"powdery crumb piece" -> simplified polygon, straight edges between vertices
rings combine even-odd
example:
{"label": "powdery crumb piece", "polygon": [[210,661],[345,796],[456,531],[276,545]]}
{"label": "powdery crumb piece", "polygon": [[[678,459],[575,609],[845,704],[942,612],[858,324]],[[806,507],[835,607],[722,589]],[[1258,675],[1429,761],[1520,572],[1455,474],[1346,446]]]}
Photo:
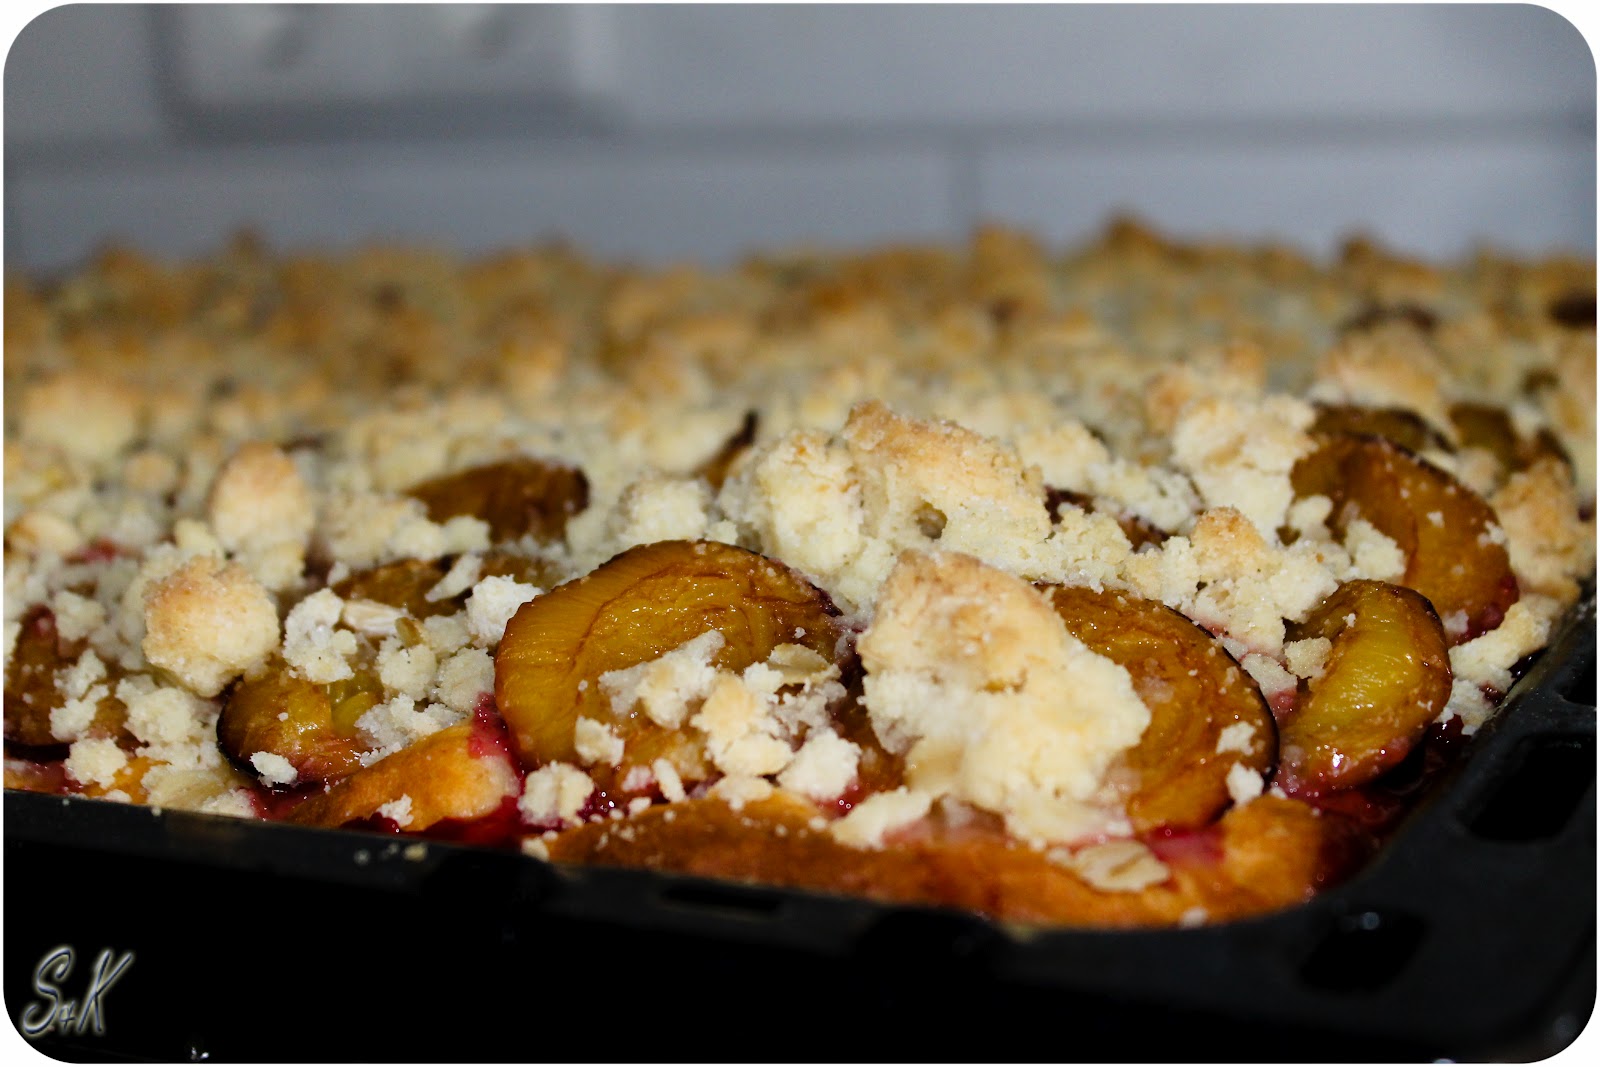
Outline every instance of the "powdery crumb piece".
{"label": "powdery crumb piece", "polygon": [[763,777],[735,774],[720,779],[708,793],[725,801],[733,811],[741,811],[746,804],[766,799],[774,793],[773,785]]}
{"label": "powdery crumb piece", "polygon": [[886,583],[873,620],[857,644],[866,670],[865,699],[874,729],[890,750],[907,755],[910,786],[931,796],[949,795],[1004,817],[1010,832],[1033,842],[1070,841],[1123,826],[1125,814],[1100,802],[1101,786],[1114,758],[1138,742],[1151,717],[1126,670],[1073,638],[1051,605],[1025,581],[962,554],[906,552]]}
{"label": "powdery crumb piece", "polygon": [[1272,538],[1285,520],[1294,495],[1288,476],[1296,461],[1312,449],[1312,441],[1306,431],[1314,419],[1314,410],[1305,402],[1280,394],[1257,401],[1212,396],[1198,400],[1181,416],[1172,434],[1173,460],[1179,469],[1190,475],[1206,507],[1231,507],[1248,519],[1265,538]]}
{"label": "powdery crumb piece", "polygon": [[852,612],[869,606],[902,550],[932,548],[965,552],[1029,577],[1046,578],[1060,569],[1061,546],[1047,547],[1054,532],[1038,472],[1001,443],[950,421],[916,419],[898,414],[879,400],[855,404],[838,436],[830,437],[811,430],[796,430],[765,447],[731,479],[718,501],[728,516],[754,531],[761,552],[782,559],[815,579]]}
{"label": "powdery crumb piece", "polygon": [[885,835],[927,816],[935,799],[932,794],[903,786],[894,790],[872,795],[855,805],[845,816],[826,825],[827,830],[842,844],[859,849],[878,849],[883,847]]}
{"label": "powdery crumb piece", "polygon": [[81,784],[108,787],[113,784],[117,776],[127,765],[127,756],[112,738],[85,738],[72,743],[64,766],[68,777]]}
{"label": "powdery crumb piece", "polygon": [[1071,870],[1094,888],[1109,892],[1136,892],[1165,881],[1170,877],[1171,871],[1142,843],[1130,838],[1103,842],[1072,850],[1052,849],[1047,854],[1051,860]]}
{"label": "powdery crumb piece", "polygon": [[353,677],[353,670],[348,661],[357,649],[356,635],[348,630],[335,629],[343,614],[344,602],[332,589],[324,588],[304,598],[290,610],[284,624],[283,657],[287,663],[309,681],[325,684]]}
{"label": "powdery crumb piece", "polygon": [[201,799],[195,808],[197,812],[247,819],[254,819],[260,817],[250,790],[240,788],[235,788]]}
{"label": "powdery crumb piece", "polygon": [[50,711],[50,733],[59,741],[76,741],[94,719],[101,701],[110,695],[110,688],[106,684],[106,666],[90,647],[71,664],[56,672],[56,687],[63,698],[61,704]]}
{"label": "powdery crumb piece", "polygon": [[462,719],[463,714],[436,702],[418,710],[415,699],[402,694],[372,707],[357,719],[356,725],[374,743],[374,748],[360,755],[359,760],[363,766],[367,766],[428,736]]}
{"label": "powdery crumb piece", "polygon": [[446,574],[425,593],[425,601],[434,602],[450,599],[470,589],[481,580],[482,555],[470,552],[457,557]]}
{"label": "powdery crumb piece", "polygon": [[521,839],[520,846],[521,852],[525,855],[543,861],[549,861],[550,855],[548,844],[539,836],[526,836]]}
{"label": "powdery crumb piece", "polygon": [[1229,725],[1219,732],[1216,750],[1218,754],[1236,752],[1247,755],[1257,748],[1260,742],[1255,725],[1246,721],[1240,721]]}
{"label": "powdery crumb piece", "polygon": [[1327,658],[1332,648],[1332,641],[1327,638],[1315,637],[1286,643],[1284,647],[1284,652],[1287,666],[1290,672],[1300,679],[1313,680],[1320,678],[1324,670]]}
{"label": "powdery crumb piece", "polygon": [[93,462],[111,458],[132,441],[139,428],[138,392],[97,371],[84,368],[59,372],[22,390],[18,422],[19,436],[24,440],[50,445],[73,457]]}
{"label": "powdery crumb piece", "polygon": [[99,710],[99,702],[109,694],[108,686],[97,683],[78,696],[67,695],[61,704],[50,711],[49,724],[52,736],[58,741],[71,742],[79,739],[93,722]]}
{"label": "powdery crumb piece", "polygon": [[340,621],[351,630],[372,637],[390,637],[396,634],[399,621],[408,614],[403,609],[371,600],[357,598],[344,601]]}
{"label": "powdery crumb piece", "polygon": [[1499,627],[1450,649],[1451,668],[1455,678],[1493,689],[1502,694],[1509,690],[1513,681],[1511,667],[1523,657],[1543,647],[1547,643],[1553,622],[1560,612],[1560,605],[1549,598],[1528,594],[1512,604]]}
{"label": "powdery crumb piece", "polygon": [[692,707],[703,701],[717,681],[719,673],[710,661],[726,642],[717,630],[709,630],[656,659],[599,675],[598,683],[618,716],[626,715],[638,706],[651,721],[669,729],[677,729],[684,721]]}
{"label": "powdery crumb piece", "polygon": [[787,741],[775,735],[782,728],[771,716],[769,705],[739,677],[725,673],[719,675],[699,710],[689,721],[691,726],[703,732],[706,752],[718,769],[730,775],[762,776],[776,774],[788,764],[793,753]]}
{"label": "powdery crumb piece", "polygon": [[663,758],[654,761],[651,766],[651,770],[664,798],[669,802],[677,802],[686,798],[687,794],[679,774],[671,762]]}
{"label": "powdery crumb piece", "polygon": [[[837,666],[815,651],[803,645],[785,643],[775,646],[765,662],[767,667],[778,673],[778,685],[816,685],[838,676]],[[804,637],[804,630],[798,627],[796,637]]]}
{"label": "powdery crumb piece", "polygon": [[1484,693],[1481,686],[1463,677],[1454,677],[1452,681],[1451,693],[1444,708],[1434,721],[1442,725],[1459,718],[1463,736],[1471,736],[1495,714],[1496,707]]}
{"label": "powdery crumb piece", "polygon": [[838,583],[834,580],[862,550],[862,521],[861,490],[855,477],[849,454],[826,434],[813,430],[796,430],[762,447],[725,483],[717,504],[732,519],[752,530],[762,551],[820,579],[831,588]]}
{"label": "powdery crumb piece", "polygon": [[642,793],[649,790],[656,782],[655,775],[651,767],[633,765],[625,772],[621,784],[622,791],[626,793]]}
{"label": "powdery crumb piece", "polygon": [[627,811],[630,816],[640,814],[648,809],[652,806],[653,802],[649,797],[643,796],[638,796],[633,798],[628,802]]}
{"label": "powdery crumb piece", "polygon": [[205,765],[220,758],[215,742],[216,706],[183,688],[158,685],[145,675],[135,675],[119,680],[114,694],[125,706],[127,727],[144,746],[145,753],[164,761],[189,765]]}
{"label": "powdery crumb piece", "polygon": [[1197,906],[1186,910],[1179,916],[1178,923],[1181,928],[1195,928],[1205,925],[1209,919],[1209,914],[1205,908]]}
{"label": "powdery crumb piece", "polygon": [[20,515],[5,529],[5,540],[9,550],[29,555],[65,556],[82,547],[84,540],[75,525],[64,518],[43,510],[31,510]]}
{"label": "powdery crumb piece", "polygon": [[1262,393],[1267,383],[1267,354],[1260,346],[1245,341],[1219,345],[1204,345],[1186,352],[1182,362],[1163,368],[1145,384],[1140,402],[1146,426],[1155,433],[1169,435],[1183,413],[1200,399],[1211,396],[1254,397]]}
{"label": "powdery crumb piece", "polygon": [[604,542],[608,548],[618,551],[637,545],[669,540],[697,540],[705,533],[709,521],[710,493],[708,485],[700,478],[685,478],[649,473],[630,483],[621,493],[615,506],[607,516]]}
{"label": "powdery crumb piece", "polygon": [[425,645],[408,646],[395,637],[385,638],[379,648],[376,661],[380,680],[388,691],[420,699],[427,695],[432,684],[438,664],[434,653]]}
{"label": "powdery crumb piece", "polygon": [[587,766],[602,765],[615,766],[620,763],[624,750],[624,740],[608,725],[587,717],[579,717],[575,723],[574,745],[578,756]]}
{"label": "powdery crumb piece", "polygon": [[269,786],[292,785],[297,781],[298,775],[294,766],[282,755],[266,751],[259,751],[250,755],[250,762],[260,776],[263,782]]}
{"label": "powdery crumb piece", "polygon": [[465,715],[477,705],[478,697],[494,692],[494,657],[479,648],[464,648],[438,666],[438,674],[434,682],[434,697],[447,708]]}
{"label": "powdery crumb piece", "polygon": [[856,778],[860,756],[860,747],[830,730],[819,730],[809,736],[777,778],[778,784],[789,790],[819,801],[829,800],[841,796]]}
{"label": "powdery crumb piece", "polygon": [[181,471],[175,458],[154,448],[142,448],[130,453],[122,463],[123,482],[132,491],[152,496],[162,496],[178,489]]}
{"label": "powdery crumb piece", "polygon": [[497,645],[503,636],[507,623],[521,606],[538,596],[541,591],[538,587],[503,576],[490,576],[484,578],[475,585],[465,605],[467,627],[475,643],[485,647]]}
{"label": "powdery crumb piece", "polygon": [[1264,787],[1264,780],[1258,772],[1240,763],[1235,763],[1230,768],[1226,777],[1226,783],[1229,794],[1236,804],[1242,805],[1260,796]]}
{"label": "powdery crumb piece", "polygon": [[1276,660],[1258,653],[1251,652],[1238,657],[1241,665],[1257,683],[1263,695],[1271,703],[1276,695],[1295,688],[1297,684],[1297,678]]}
{"label": "powdery crumb piece", "polygon": [[1222,507],[1202,511],[1188,535],[1171,537],[1158,548],[1129,556],[1123,578],[1141,595],[1164,602],[1217,633],[1225,635],[1262,654],[1276,656],[1282,649],[1285,619],[1299,620],[1339,585],[1316,543],[1300,540],[1285,548],[1269,543],[1250,520],[1232,508]]}
{"label": "powdery crumb piece", "polygon": [[467,626],[465,611],[456,614],[431,616],[420,621],[419,626],[424,642],[442,659],[464,648],[473,640]]}
{"label": "powdery crumb piece", "polygon": [[377,815],[390,820],[402,829],[410,825],[412,820],[412,800],[408,794],[403,794],[399,797],[379,806],[376,811]]}
{"label": "powdery crumb piece", "polygon": [[1580,493],[1565,465],[1555,459],[1544,459],[1511,476],[1503,487],[1490,498],[1515,574],[1525,590],[1572,600],[1577,596],[1577,581],[1594,568],[1596,542],[1594,521],[1579,520]]}
{"label": "powdery crumb piece", "polygon": [[1406,556],[1397,543],[1364,519],[1354,518],[1347,525],[1344,540],[1344,547],[1351,557],[1352,577],[1394,582],[1404,574],[1407,566]]}
{"label": "powdery crumb piece", "polygon": [[522,794],[518,800],[518,809],[525,823],[534,826],[552,825],[568,826],[577,824],[577,817],[596,787],[588,775],[579,768],[562,762],[556,762],[529,773],[526,777]]}
{"label": "powdery crumb piece", "polygon": [[144,595],[144,628],[143,651],[151,664],[166,669],[198,695],[215,696],[227,682],[262,662],[278,643],[279,629],[276,605],[267,590],[242,567],[205,556],[193,558],[147,588]]}
{"label": "powdery crumb piece", "polygon": [[316,520],[311,493],[291,458],[278,447],[265,442],[248,442],[241,446],[218,471],[206,500],[206,515],[220,543],[230,551],[257,551],[284,544],[295,546],[303,552]]}

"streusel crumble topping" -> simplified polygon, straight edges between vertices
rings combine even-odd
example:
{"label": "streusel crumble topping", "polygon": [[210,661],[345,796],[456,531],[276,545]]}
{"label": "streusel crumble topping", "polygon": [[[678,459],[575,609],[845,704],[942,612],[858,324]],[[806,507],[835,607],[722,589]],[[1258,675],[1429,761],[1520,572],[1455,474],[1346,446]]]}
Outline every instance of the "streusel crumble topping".
{"label": "streusel crumble topping", "polygon": [[[962,841],[1038,856],[1050,882],[1037,906],[1010,898],[985,910],[1090,921],[1178,922],[1231,909],[1151,836],[1211,829],[1236,901],[1269,841],[1314,838],[1323,797],[1380,784],[1414,745],[1479,729],[1595,569],[1594,262],[1483,254],[1452,264],[1421,263],[1357,238],[1327,263],[1278,245],[1180,243],[1123,219],[1087,245],[1057,250],[1017,230],[986,226],[962,244],[773,252],[721,269],[604,264],[557,244],[474,259],[408,246],[288,256],[243,236],[210,258],[172,264],[114,247],[59,281],[8,276],[5,300],[5,608],[7,785],[236,816],[524,840],[530,854],[789,880],[751,844],[734,860],[717,842],[764,841],[801,871],[857,862],[859,891],[966,903],[867,858],[899,854],[937,868]],[[1393,654],[1408,664],[1357,694],[1360,657]],[[1279,905],[1322,877],[1304,874],[1231,910]],[[1097,911],[1082,894],[1152,901],[1147,912]],[[1352,726],[1347,709],[1363,699],[1383,712]]]}

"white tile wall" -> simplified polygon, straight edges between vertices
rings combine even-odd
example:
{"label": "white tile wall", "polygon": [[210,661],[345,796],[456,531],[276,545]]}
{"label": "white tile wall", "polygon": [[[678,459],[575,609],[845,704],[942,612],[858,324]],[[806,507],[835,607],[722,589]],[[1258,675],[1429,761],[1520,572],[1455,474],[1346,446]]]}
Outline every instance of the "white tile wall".
{"label": "white tile wall", "polygon": [[1074,240],[1098,229],[1109,211],[1130,210],[1164,227],[1196,236],[1240,235],[1291,240],[1328,253],[1350,232],[1365,229],[1400,251],[1439,256],[1461,255],[1482,242],[1530,254],[1562,249],[1592,254],[1595,246],[1595,149],[1581,139],[1511,140],[1479,139],[1437,142],[1387,141],[1305,145],[1295,143],[1080,146],[1039,144],[986,152],[981,163],[978,212],[1033,227],[1057,240]]}
{"label": "white tile wall", "polygon": [[150,142],[165,138],[168,120],[158,96],[156,65],[149,29],[149,12],[139,5],[68,5],[30,12],[20,6],[6,5],[8,25],[14,35],[4,61],[4,135],[8,154],[15,147],[89,141]]}
{"label": "white tile wall", "polygon": [[173,108],[149,9],[121,4],[48,9],[20,30],[4,70],[6,266],[59,268],[115,235],[171,254],[206,250],[246,223],[280,244],[341,243],[382,236],[443,242],[471,250],[561,233],[604,256],[722,259],[754,246],[809,240],[841,243],[962,234],[983,217],[1030,225],[1054,239],[1077,238],[1123,208],[1181,232],[1275,236],[1322,249],[1357,227],[1421,254],[1451,254],[1481,240],[1530,251],[1595,248],[1595,64],[1585,38],[1560,12],[1529,4],[1171,5],[645,5],[609,11],[621,58],[617,125],[597,132],[509,126],[471,137],[332,127],[277,139],[200,137]]}
{"label": "white tile wall", "polygon": [[172,255],[210,251],[231,231],[247,224],[284,245],[346,245],[366,238],[434,242],[474,251],[563,235],[599,255],[648,261],[719,258],[756,246],[800,242],[852,243],[907,236],[932,237],[951,232],[950,168],[941,153],[866,147],[843,152],[809,146],[637,150],[595,145],[551,151],[389,149],[356,153],[345,151],[183,153],[105,170],[50,168],[16,174],[6,188],[12,215],[9,235],[34,263],[57,267],[112,236]]}
{"label": "white tile wall", "polygon": [[1595,71],[1582,35],[1559,14],[1533,5],[1344,4],[1148,5],[1112,5],[648,6],[632,10],[623,22],[630,113],[645,123],[796,121],[853,123],[1235,118],[1514,117],[1593,104]]}

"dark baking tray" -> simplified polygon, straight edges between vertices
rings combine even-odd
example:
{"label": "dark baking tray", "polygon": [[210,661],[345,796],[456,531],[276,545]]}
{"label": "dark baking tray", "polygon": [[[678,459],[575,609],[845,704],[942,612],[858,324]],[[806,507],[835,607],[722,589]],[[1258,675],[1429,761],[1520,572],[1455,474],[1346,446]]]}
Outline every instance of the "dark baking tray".
{"label": "dark baking tray", "polygon": [[561,868],[503,850],[413,840],[351,831],[323,831],[7,791],[4,802],[4,995],[13,1027],[59,1005],[38,986],[41,961],[70,946],[75,966],[59,980],[43,976],[56,997],[84,998],[97,956],[133,959],[94,1000],[99,1011],[30,1039],[46,1054],[64,1060],[403,1062],[567,1061],[1284,1062],[1541,1060],[1570,1046],[1587,1023],[1595,1000],[1595,609],[1590,593],[1489,723],[1362,874],[1300,907],[1247,921],[1198,929],[1123,932],[1019,929],[952,912],[636,871]]}

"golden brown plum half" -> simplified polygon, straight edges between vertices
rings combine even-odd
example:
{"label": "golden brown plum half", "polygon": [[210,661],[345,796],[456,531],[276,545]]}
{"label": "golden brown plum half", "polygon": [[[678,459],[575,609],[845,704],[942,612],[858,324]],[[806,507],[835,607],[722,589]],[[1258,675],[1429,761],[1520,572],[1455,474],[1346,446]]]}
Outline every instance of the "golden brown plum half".
{"label": "golden brown plum half", "polygon": [[[710,771],[697,743],[686,730],[665,728],[635,709],[619,716],[599,683],[600,675],[655,659],[714,629],[725,641],[711,662],[732,672],[765,660],[779,644],[800,644],[833,661],[841,630],[832,601],[797,572],[756,553],[716,542],[668,541],[636,547],[618,555],[583,578],[564,584],[523,605],[509,623],[495,657],[495,696],[518,755],[530,768],[555,761],[577,762],[574,727],[581,716],[607,724],[624,740],[624,755],[613,782],[601,784],[613,790],[630,769],[668,758],[686,781],[704,779]],[[590,775],[604,777],[611,769],[596,768]]]}
{"label": "golden brown plum half", "polygon": [[1358,434],[1382,437],[1412,452],[1430,450],[1451,451],[1449,443],[1440,432],[1431,426],[1417,413],[1407,408],[1395,407],[1378,408],[1355,405],[1319,404],[1310,432],[1318,434]]}
{"label": "golden brown plum half", "polygon": [[452,614],[458,609],[460,603],[449,600],[430,601],[425,596],[445,575],[448,569],[442,561],[406,559],[383,564],[355,573],[332,585],[332,590],[344,600],[369,600],[405,610],[414,618],[421,619],[440,614]]}
{"label": "golden brown plum half", "polygon": [[[67,641],[59,634],[52,611],[39,604],[24,612],[5,678],[4,695],[4,737],[9,742],[42,748],[63,744],[51,731],[50,714],[66,702],[57,684],[58,672],[75,664],[88,645],[82,641]],[[133,740],[125,728],[126,710],[121,701],[109,695],[98,701],[94,716],[82,736],[118,738],[119,742]],[[114,662],[105,666],[112,689],[121,669]]]}
{"label": "golden brown plum half", "polygon": [[[1071,633],[1095,652],[1127,668],[1136,691],[1150,711],[1150,722],[1136,747],[1124,758],[1136,784],[1126,808],[1137,832],[1164,827],[1191,828],[1209,824],[1231,801],[1226,778],[1236,763],[1265,777],[1272,772],[1277,746],[1274,718],[1257,685],[1214,637],[1180,613],[1160,603],[1122,592],[1081,587],[1047,586],[1044,591]],[[1228,738],[1243,738],[1218,752],[1223,731],[1242,723]]]}
{"label": "golden brown plum half", "polygon": [[1406,568],[1398,583],[1423,594],[1437,611],[1453,643],[1465,641],[1499,625],[1520,592],[1492,509],[1480,496],[1454,478],[1385,438],[1350,434],[1323,435],[1317,448],[1295,465],[1290,476],[1297,496],[1325,495],[1334,502],[1329,526],[1342,538],[1351,520],[1359,517],[1396,542],[1406,558]]}
{"label": "golden brown plum half", "polygon": [[1412,589],[1381,582],[1358,580],[1345,583],[1304,621],[1289,627],[1288,639],[1326,638],[1332,644],[1319,677],[1302,683],[1296,705],[1281,725],[1278,785],[1290,795],[1314,796],[1367,784],[1403,759],[1443,710],[1450,696],[1452,677],[1446,635],[1430,603]]}
{"label": "golden brown plum half", "polygon": [[337,827],[380,817],[380,808],[409,798],[409,818],[398,826],[405,831],[418,834],[444,822],[469,823],[499,814],[520,790],[522,780],[519,769],[501,740],[497,722],[492,727],[480,716],[448,726],[364,768],[357,769],[327,792],[315,793],[288,813],[287,821],[302,825]]}
{"label": "golden brown plum half", "polygon": [[1450,416],[1463,446],[1479,447],[1492,452],[1506,473],[1525,469],[1541,458],[1553,457],[1569,463],[1566,452],[1550,429],[1542,428],[1531,438],[1517,431],[1507,411],[1503,407],[1487,404],[1463,402],[1451,406]]}
{"label": "golden brown plum half", "polygon": [[543,541],[561,537],[569,518],[583,510],[588,504],[588,482],[581,470],[561,464],[523,456],[486,464],[424,481],[408,489],[406,494],[424,503],[431,521],[440,522],[465,514],[488,522],[491,542],[512,540],[531,533]]}
{"label": "golden brown plum half", "polygon": [[352,678],[328,684],[313,683],[295,674],[280,660],[275,660],[259,675],[239,681],[229,691],[217,723],[218,745],[240,766],[256,774],[249,758],[260,751],[284,757],[296,771],[297,783],[338,781],[359,767],[359,755],[370,746],[363,741],[355,724],[362,714],[383,700],[382,685],[368,667],[357,670]]}
{"label": "golden brown plum half", "polygon": [[[383,564],[352,574],[331,587],[343,599],[365,599],[403,609],[415,619],[454,613],[460,609],[469,593],[463,592],[452,597],[429,600],[427,595],[447,573],[449,560],[426,560],[406,559]],[[480,577],[501,576],[545,589],[554,583],[559,575],[553,563],[538,557],[521,555],[501,549],[493,549],[483,554]]]}

